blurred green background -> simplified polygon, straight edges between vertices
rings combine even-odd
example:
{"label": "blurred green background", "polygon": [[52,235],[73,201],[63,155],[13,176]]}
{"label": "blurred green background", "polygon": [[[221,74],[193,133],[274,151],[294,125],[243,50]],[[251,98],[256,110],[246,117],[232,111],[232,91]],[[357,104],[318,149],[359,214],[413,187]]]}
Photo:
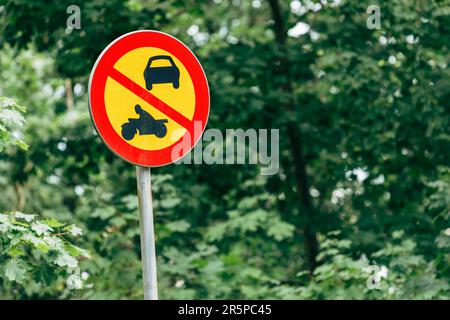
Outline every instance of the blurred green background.
{"label": "blurred green background", "polygon": [[[141,299],[143,294],[141,270],[135,168],[112,154],[95,134],[88,112],[87,85],[91,68],[103,48],[120,35],[138,29],[157,29],[176,36],[193,50],[204,67],[211,89],[211,110],[208,128],[280,128],[280,172],[271,176],[261,176],[258,165],[172,165],[152,170],[160,299],[446,299],[450,297],[450,111],[450,73],[449,68],[450,0],[337,1],[251,0],[178,1],[134,0],[62,1],[0,0],[0,97],[0,175],[0,299]],[[67,7],[73,3],[81,8],[81,29],[66,30]],[[368,5],[380,5],[381,29],[368,29]]]}

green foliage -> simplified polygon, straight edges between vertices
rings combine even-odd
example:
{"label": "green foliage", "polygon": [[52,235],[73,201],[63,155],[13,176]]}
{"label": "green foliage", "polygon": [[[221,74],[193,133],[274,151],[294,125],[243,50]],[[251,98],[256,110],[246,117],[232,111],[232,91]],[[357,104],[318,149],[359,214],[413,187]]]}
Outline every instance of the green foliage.
{"label": "green foliage", "polygon": [[[55,291],[75,289],[80,289],[84,286],[80,273],[79,260],[89,258],[89,252],[73,244],[69,239],[79,237],[82,233],[81,229],[73,225],[65,225],[53,219],[38,220],[35,215],[16,212],[8,214],[0,214],[0,247],[2,254],[0,261],[0,281],[6,288],[11,287],[19,292],[23,292],[30,296],[42,294],[42,293],[51,294]],[[20,287],[14,286],[14,282],[20,284]]]}
{"label": "green foliage", "polygon": [[405,236],[404,231],[395,231],[392,236],[393,240],[389,242],[381,249],[368,256],[363,254],[358,257],[354,257],[351,251],[352,241],[337,238],[340,232],[332,232],[321,242],[323,247],[319,259],[322,263],[315,271],[310,283],[304,288],[299,289],[297,298],[312,299],[360,299],[364,298],[381,299],[445,299],[450,294],[450,285],[446,279],[437,279],[436,274],[436,267],[434,262],[427,262],[425,256],[417,253],[415,242]]}
{"label": "green foliage", "polygon": [[[73,224],[67,225],[59,222],[53,218],[40,220],[33,214],[27,214],[17,211],[6,214],[0,214],[0,282],[6,289],[11,288],[11,293],[16,295],[25,293],[29,296],[38,295],[44,293],[51,294],[65,290],[68,292],[72,289],[80,289],[84,286],[79,265],[79,260],[89,258],[89,252],[73,244],[69,238],[76,238],[82,235],[82,230]],[[25,121],[21,112],[25,112],[25,108],[17,104],[14,100],[7,98],[0,98],[0,151],[6,147],[15,145],[25,150],[29,147],[21,138],[22,133],[20,130]]]}
{"label": "green foliage", "polygon": [[25,112],[26,108],[17,104],[14,100],[4,97],[0,97],[0,153],[9,145],[15,145],[25,150],[28,148],[27,144],[22,140],[20,136],[21,134],[20,130],[24,123],[24,119],[21,113]]}

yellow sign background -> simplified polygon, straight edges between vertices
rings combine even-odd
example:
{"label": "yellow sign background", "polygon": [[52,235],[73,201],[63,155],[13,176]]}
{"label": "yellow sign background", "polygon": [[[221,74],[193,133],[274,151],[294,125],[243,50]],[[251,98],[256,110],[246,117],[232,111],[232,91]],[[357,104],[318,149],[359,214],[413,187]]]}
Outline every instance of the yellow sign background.
{"label": "yellow sign background", "polygon": [[[128,121],[128,118],[136,118],[140,117],[135,113],[135,105],[138,104],[146,111],[150,113],[156,120],[163,119],[167,119],[167,134],[164,138],[159,138],[154,135],[142,135],[136,134],[134,138],[126,143],[144,150],[159,150],[170,146],[180,139],[186,131],[182,126],[121,85],[110,77],[109,77],[106,83],[105,92],[105,100],[106,112],[112,126],[119,136],[123,138],[121,134],[122,125]],[[195,110],[195,93],[193,84],[188,72],[185,67],[177,58],[166,51],[158,48],[150,47],[143,47],[128,52],[117,61],[114,68],[145,89],[144,71],[147,65],[149,58],[158,55],[170,55],[181,73],[179,81],[180,85],[178,89],[173,88],[172,83],[162,84],[155,84],[149,92],[170,106],[188,119],[192,120]],[[160,66],[155,64],[159,61],[154,61],[151,66]]]}

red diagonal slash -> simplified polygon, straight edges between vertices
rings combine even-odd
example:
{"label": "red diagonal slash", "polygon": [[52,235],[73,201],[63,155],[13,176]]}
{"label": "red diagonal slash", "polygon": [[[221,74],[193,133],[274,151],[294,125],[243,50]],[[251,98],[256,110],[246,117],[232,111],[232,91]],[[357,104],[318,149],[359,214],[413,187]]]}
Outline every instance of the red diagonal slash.
{"label": "red diagonal slash", "polygon": [[191,131],[193,127],[192,121],[187,118],[164,102],[158,98],[117,70],[112,67],[109,76],[120,84],[124,87],[132,92],[136,95],[144,100],[158,110],[163,113],[168,117],[179,124],[185,128],[189,131]]}

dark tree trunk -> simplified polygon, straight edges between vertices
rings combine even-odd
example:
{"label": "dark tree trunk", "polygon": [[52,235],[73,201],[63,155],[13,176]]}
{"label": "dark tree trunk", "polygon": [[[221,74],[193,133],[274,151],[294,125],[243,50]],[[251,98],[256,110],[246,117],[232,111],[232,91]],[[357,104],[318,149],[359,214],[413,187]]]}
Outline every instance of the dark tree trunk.
{"label": "dark tree trunk", "polygon": [[[290,144],[294,169],[295,180],[300,206],[301,212],[304,216],[303,223],[304,225],[302,229],[308,260],[308,266],[311,273],[316,268],[316,258],[318,251],[318,243],[315,232],[311,227],[313,223],[314,210],[309,192],[309,186],[306,168],[306,163],[303,152],[301,132],[293,116],[288,118],[287,131]],[[286,46],[286,31],[282,12],[278,0],[269,0],[270,5],[274,22],[274,30],[277,42],[281,47]],[[293,88],[292,81],[288,75],[289,57],[285,54],[280,61],[280,70],[281,74],[286,75],[286,80],[283,86],[284,91],[292,95],[284,105],[288,115],[294,115],[296,102],[293,95]],[[287,50],[282,51],[287,53]]]}

